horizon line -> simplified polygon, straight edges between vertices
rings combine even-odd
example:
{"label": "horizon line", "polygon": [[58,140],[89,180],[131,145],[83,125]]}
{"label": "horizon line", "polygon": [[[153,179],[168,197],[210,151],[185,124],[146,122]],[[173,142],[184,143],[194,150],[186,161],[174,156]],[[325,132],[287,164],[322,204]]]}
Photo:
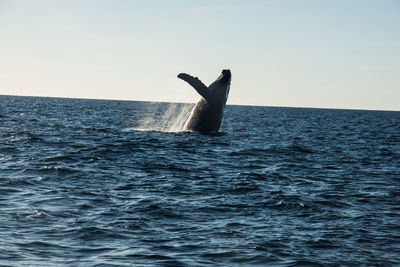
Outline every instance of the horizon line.
{"label": "horizon line", "polygon": [[[163,103],[189,104],[196,104],[196,102],[178,102],[172,101],[152,100],[148,100],[126,99],[122,99],[114,98],[116,99],[102,98],[94,98],[82,97],[60,96],[33,95],[8,94],[1,94],[0,92],[0,96],[24,97],[50,98],[71,99],[91,100],[114,101],[137,102]],[[373,111],[396,112],[400,112],[400,110],[388,109],[378,109],[356,108],[350,108],[328,107],[324,107],[302,106],[292,106],[270,105],[248,104],[241,104],[234,103],[230,104],[227,104],[227,106],[238,106],[261,107],[284,108],[314,109],[340,110],[368,111]]]}

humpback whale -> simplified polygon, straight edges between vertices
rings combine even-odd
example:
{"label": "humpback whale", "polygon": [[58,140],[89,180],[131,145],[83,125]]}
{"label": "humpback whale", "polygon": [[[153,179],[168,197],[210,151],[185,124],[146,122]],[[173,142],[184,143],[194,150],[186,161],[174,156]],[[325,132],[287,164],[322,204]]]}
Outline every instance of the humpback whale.
{"label": "humpback whale", "polygon": [[207,134],[212,133],[216,133],[219,131],[222,120],[224,108],[229,94],[231,79],[231,71],[227,69],[222,71],[222,74],[212,83],[208,87],[201,82],[197,77],[194,77],[185,73],[180,73],[177,77],[185,81],[189,84],[199,93],[202,98],[200,100],[195,106],[186,120],[183,124],[182,129],[184,131],[195,131]]}

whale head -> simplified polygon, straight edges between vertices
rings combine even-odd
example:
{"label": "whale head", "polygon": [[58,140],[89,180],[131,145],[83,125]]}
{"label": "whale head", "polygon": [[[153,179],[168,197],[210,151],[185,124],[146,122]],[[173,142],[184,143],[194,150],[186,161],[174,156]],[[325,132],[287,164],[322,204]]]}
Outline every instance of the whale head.
{"label": "whale head", "polygon": [[229,69],[225,69],[223,70],[221,75],[218,79],[221,84],[222,82],[222,84],[225,89],[225,99],[224,103],[226,104],[226,100],[227,101],[230,89],[231,79],[231,73]]}
{"label": "whale head", "polygon": [[229,77],[231,77],[231,73],[229,69],[226,69],[222,70],[222,75],[227,76],[225,75],[229,75]]}

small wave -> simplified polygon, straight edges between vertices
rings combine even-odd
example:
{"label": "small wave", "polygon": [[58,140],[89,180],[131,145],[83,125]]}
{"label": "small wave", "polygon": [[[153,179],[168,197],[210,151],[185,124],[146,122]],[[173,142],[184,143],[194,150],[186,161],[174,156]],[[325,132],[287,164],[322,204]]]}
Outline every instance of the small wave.
{"label": "small wave", "polygon": [[66,247],[56,244],[48,242],[40,241],[31,241],[33,242],[21,243],[16,243],[16,245],[17,245],[24,248],[35,249],[44,249],[53,248],[62,249],[66,248]]}
{"label": "small wave", "polygon": [[102,229],[94,226],[90,226],[88,227],[84,227],[80,229],[75,233],[79,239],[86,240],[84,241],[105,240],[115,239],[117,240],[124,239],[127,237],[111,229],[110,230]]}
{"label": "small wave", "polygon": [[313,153],[313,150],[301,145],[297,144],[293,144],[291,147],[292,150],[293,148],[293,151],[298,152],[305,153],[309,154],[307,153]]}
{"label": "small wave", "polygon": [[57,165],[47,165],[37,170],[38,173],[41,174],[54,174],[54,175],[63,177],[75,175],[81,172],[77,169],[76,168],[66,167],[61,167]]}
{"label": "small wave", "polygon": [[232,251],[224,251],[222,252],[218,252],[206,253],[202,255],[204,257],[214,259],[226,258],[229,259],[234,258],[234,257],[239,255],[238,252]]}

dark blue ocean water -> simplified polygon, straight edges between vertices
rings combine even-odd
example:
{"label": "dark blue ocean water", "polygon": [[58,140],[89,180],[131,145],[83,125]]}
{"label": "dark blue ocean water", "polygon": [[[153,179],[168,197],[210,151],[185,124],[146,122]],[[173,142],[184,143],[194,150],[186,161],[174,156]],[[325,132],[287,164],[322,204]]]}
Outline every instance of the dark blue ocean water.
{"label": "dark blue ocean water", "polygon": [[213,136],[174,131],[190,109],[191,105],[158,103],[0,96],[0,265],[21,266],[31,265],[110,266],[301,266],[375,265],[391,266],[400,264],[400,112],[233,106],[226,107],[221,133]]}

